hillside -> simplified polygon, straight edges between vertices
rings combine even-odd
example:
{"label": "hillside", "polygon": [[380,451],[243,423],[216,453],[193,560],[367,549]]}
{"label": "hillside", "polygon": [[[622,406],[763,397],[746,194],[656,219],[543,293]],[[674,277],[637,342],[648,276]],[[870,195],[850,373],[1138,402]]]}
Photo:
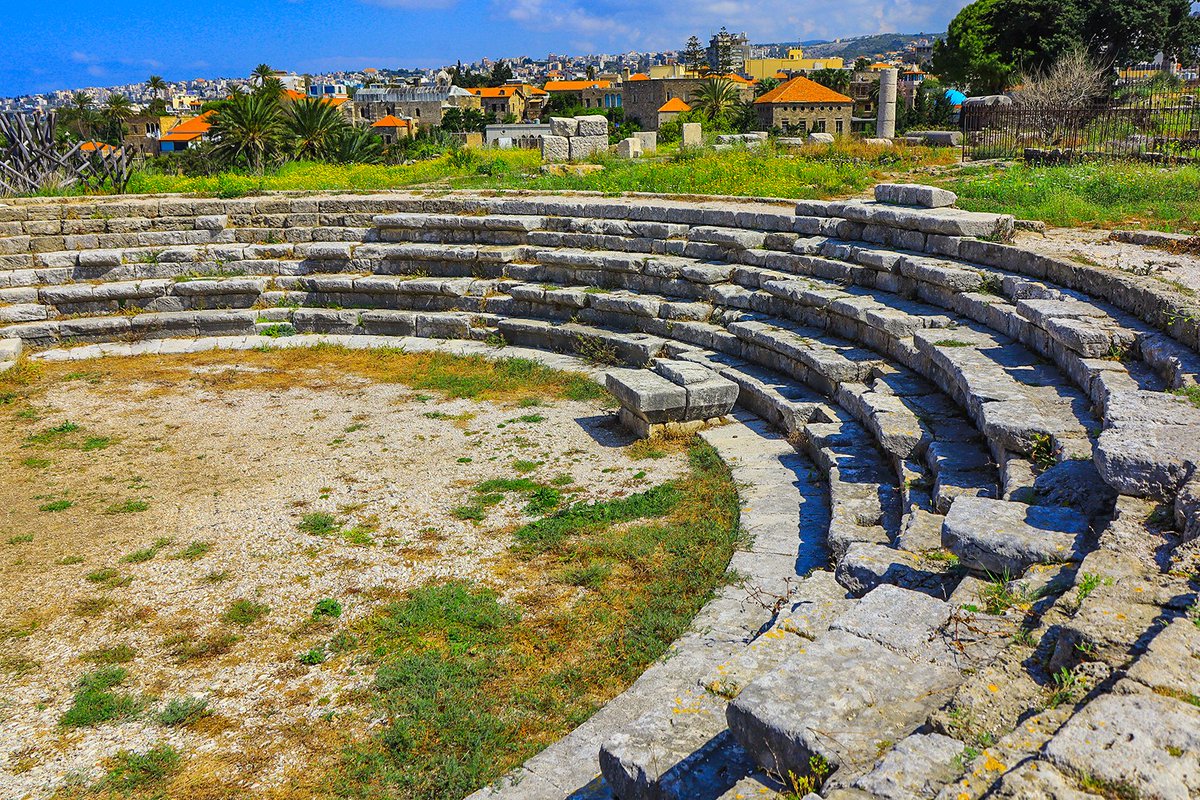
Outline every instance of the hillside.
{"label": "hillside", "polygon": [[805,55],[811,57],[826,57],[839,56],[848,61],[864,56],[869,57],[879,54],[902,49],[910,42],[921,38],[940,39],[945,38],[945,33],[926,33],[914,34],[886,33],[875,35],[850,38],[806,46]]}

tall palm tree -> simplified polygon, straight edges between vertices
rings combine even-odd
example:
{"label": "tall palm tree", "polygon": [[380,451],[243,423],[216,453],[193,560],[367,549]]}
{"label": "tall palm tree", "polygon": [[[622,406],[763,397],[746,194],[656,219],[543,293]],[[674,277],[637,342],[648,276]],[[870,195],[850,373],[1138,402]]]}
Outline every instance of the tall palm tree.
{"label": "tall palm tree", "polygon": [[135,114],[131,101],[125,94],[114,93],[109,95],[99,113],[104,120],[108,131],[107,138],[110,144],[119,144],[124,134],[124,123]]}
{"label": "tall palm tree", "polygon": [[323,160],[329,158],[348,124],[345,118],[337,108],[319,99],[305,98],[292,103],[284,113],[283,125],[290,137],[289,148],[292,155],[301,160]]}
{"label": "tall palm tree", "polygon": [[71,95],[69,103],[61,112],[61,120],[64,127],[71,130],[79,139],[90,139],[96,123],[96,115],[93,107],[94,99],[90,94],[84,91],[76,91]]}
{"label": "tall palm tree", "polygon": [[275,98],[259,94],[247,94],[235,93],[212,118],[211,137],[215,142],[213,154],[228,164],[235,164],[243,161],[252,168],[261,173],[267,160],[278,154],[282,147],[284,132],[278,102]]}
{"label": "tall palm tree", "polygon": [[695,91],[693,95],[692,107],[702,113],[711,120],[720,116],[733,107],[741,99],[737,88],[730,79],[721,77],[713,77],[705,80]]}
{"label": "tall palm tree", "polygon": [[268,79],[274,77],[275,73],[275,70],[267,64],[261,63],[255,68],[251,74],[251,79],[257,79],[260,85],[264,83]]}
{"label": "tall palm tree", "polygon": [[164,92],[167,88],[167,84],[161,76],[157,75],[150,75],[146,83],[148,89],[152,92],[155,99],[159,99],[159,93]]}

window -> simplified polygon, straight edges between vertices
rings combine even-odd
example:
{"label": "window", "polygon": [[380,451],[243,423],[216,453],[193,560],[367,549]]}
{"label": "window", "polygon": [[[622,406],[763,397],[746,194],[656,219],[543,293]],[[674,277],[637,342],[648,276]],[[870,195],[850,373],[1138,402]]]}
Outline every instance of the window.
{"label": "window", "polygon": [[799,133],[804,134],[807,129],[807,120],[802,119],[797,122],[797,129]]}
{"label": "window", "polygon": [[812,132],[825,132],[826,128],[826,121],[822,119],[823,120],[814,120],[812,127]]}
{"label": "window", "polygon": [[839,134],[843,133],[843,120],[838,119],[835,124],[835,131]]}

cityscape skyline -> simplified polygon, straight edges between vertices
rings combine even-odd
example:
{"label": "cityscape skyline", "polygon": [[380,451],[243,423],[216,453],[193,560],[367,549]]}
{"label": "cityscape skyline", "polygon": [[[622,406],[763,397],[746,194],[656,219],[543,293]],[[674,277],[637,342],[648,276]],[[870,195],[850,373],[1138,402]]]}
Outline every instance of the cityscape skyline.
{"label": "cityscape skyline", "polygon": [[[693,34],[704,39],[723,25],[746,31],[753,41],[829,40],[896,31],[943,30],[965,0],[889,0],[880,4],[863,0],[819,0],[802,8],[773,0],[752,4],[738,0],[707,0],[682,15],[654,2],[635,5],[619,0],[597,0],[584,9],[567,0],[519,0],[506,4],[476,0],[214,0],[185,18],[163,16],[159,5],[143,0],[122,0],[113,12],[97,18],[79,0],[31,7],[9,23],[11,47],[0,70],[0,98],[90,87],[119,86],[143,81],[152,73],[173,81],[242,77],[263,61],[283,70],[316,74],[364,69],[432,68],[459,61],[527,57],[542,59],[548,53],[619,53],[676,50]],[[92,24],[78,25],[84,14]]]}

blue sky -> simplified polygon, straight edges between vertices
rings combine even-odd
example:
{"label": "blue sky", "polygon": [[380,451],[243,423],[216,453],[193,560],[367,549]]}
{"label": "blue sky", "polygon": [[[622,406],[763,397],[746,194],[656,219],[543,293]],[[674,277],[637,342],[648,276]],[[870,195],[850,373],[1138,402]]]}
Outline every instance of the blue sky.
{"label": "blue sky", "polygon": [[692,32],[704,39],[723,24],[733,30],[746,30],[753,41],[803,40],[896,31],[909,32],[944,30],[947,22],[968,0],[457,0],[112,0],[98,4],[91,0],[42,0],[33,3],[8,0],[10,11],[5,16],[0,63],[0,97],[83,86],[113,85],[143,80],[153,72],[172,80],[194,77],[245,76],[258,62],[303,73],[342,68],[424,66],[488,57],[679,48]]}

